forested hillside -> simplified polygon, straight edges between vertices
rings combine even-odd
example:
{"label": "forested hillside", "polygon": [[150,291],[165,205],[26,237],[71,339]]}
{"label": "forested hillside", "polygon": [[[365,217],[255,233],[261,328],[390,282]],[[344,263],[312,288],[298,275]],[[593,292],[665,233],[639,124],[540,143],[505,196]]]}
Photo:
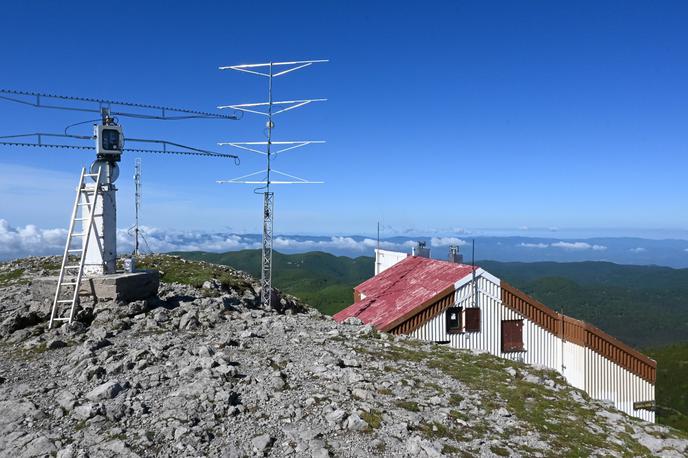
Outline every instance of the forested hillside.
{"label": "forested hillside", "polygon": [[[287,255],[274,251],[273,258],[273,282],[276,287],[298,297],[327,314],[333,314],[353,303],[353,287],[373,275],[373,259],[369,257],[350,258],[345,256],[336,256],[322,252],[312,252]],[[195,252],[187,252],[173,253],[191,260],[202,260],[231,266],[249,273],[259,279],[261,250],[244,250],[235,252],[219,253]]]}
{"label": "forested hillside", "polygon": [[657,361],[657,373],[656,396],[658,422],[688,431],[688,343],[682,344],[676,344],[660,348],[647,350],[648,355]]}

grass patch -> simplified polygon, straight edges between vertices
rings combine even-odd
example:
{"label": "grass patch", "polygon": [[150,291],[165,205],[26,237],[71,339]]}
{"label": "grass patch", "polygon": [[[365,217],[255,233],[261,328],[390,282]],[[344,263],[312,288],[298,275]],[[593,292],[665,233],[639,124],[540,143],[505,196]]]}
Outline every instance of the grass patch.
{"label": "grass patch", "polygon": [[360,414],[361,419],[365,420],[371,429],[376,429],[380,428],[382,421],[382,413],[377,410],[373,409],[369,412],[365,412],[365,411]]}
{"label": "grass patch", "polygon": [[434,383],[430,382],[427,382],[423,384],[425,387],[434,391],[438,394],[444,394],[445,391],[444,388]]}
{"label": "grass patch", "polygon": [[464,399],[463,396],[456,394],[452,394],[449,399],[449,405],[454,406],[459,406]]}
{"label": "grass patch", "polygon": [[[174,282],[189,285],[198,288],[202,288],[203,283],[211,279],[215,279],[219,281],[224,290],[234,289],[240,291],[251,288],[251,284],[247,281],[239,277],[226,268],[206,263],[196,262],[190,262],[175,256],[161,255],[149,255],[139,259],[137,263],[137,268],[159,270],[162,281],[169,282]],[[208,290],[207,295],[215,294]]]}
{"label": "grass patch", "polygon": [[509,450],[503,447],[492,445],[491,447],[490,445],[490,450],[494,453],[499,456],[510,456],[510,454]]}
{"label": "grass patch", "polygon": [[460,411],[455,409],[451,409],[449,413],[449,416],[454,419],[459,419],[465,421],[469,419],[468,415],[467,415]]}
{"label": "grass patch", "polygon": [[15,283],[19,283],[19,281],[24,273],[25,269],[15,269],[10,271],[0,273],[0,287],[8,286]]}
{"label": "grass patch", "polygon": [[413,401],[407,401],[401,400],[395,402],[395,405],[406,410],[414,412],[418,412],[421,410],[420,409],[417,403]]}
{"label": "grass patch", "polygon": [[458,456],[462,451],[458,448],[448,444],[444,444],[441,451],[443,455]]}

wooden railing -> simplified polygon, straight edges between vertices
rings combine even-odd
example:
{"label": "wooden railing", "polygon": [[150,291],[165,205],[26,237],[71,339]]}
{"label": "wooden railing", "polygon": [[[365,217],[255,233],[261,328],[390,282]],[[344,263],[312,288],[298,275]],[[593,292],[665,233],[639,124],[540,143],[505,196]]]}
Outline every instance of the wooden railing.
{"label": "wooden railing", "polygon": [[556,312],[543,304],[502,280],[501,284],[502,296],[502,303],[551,333],[565,340],[588,348],[643,379],[654,384],[656,380],[656,361],[655,361],[592,325]]}

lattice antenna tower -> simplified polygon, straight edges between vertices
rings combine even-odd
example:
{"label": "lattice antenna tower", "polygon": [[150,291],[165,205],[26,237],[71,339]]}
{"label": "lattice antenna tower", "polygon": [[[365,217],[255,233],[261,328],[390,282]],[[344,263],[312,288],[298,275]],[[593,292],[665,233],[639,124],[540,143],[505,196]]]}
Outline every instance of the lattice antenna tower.
{"label": "lattice antenna tower", "polygon": [[[275,127],[273,116],[316,102],[323,102],[327,99],[307,99],[274,101],[273,96],[273,79],[318,63],[325,63],[329,60],[307,60],[308,61],[273,62],[220,67],[220,70],[233,70],[267,78],[267,102],[261,102],[219,106],[218,109],[231,109],[267,117],[266,128],[267,141],[241,142],[223,142],[218,145],[233,147],[263,155],[266,159],[266,169],[229,180],[221,180],[217,183],[228,184],[244,184],[259,185],[254,192],[263,192],[263,227],[261,273],[261,303],[266,308],[271,308],[273,299],[272,286],[273,220],[274,222],[274,195],[271,185],[294,184],[322,184],[322,181],[311,181],[274,169],[271,162],[274,157],[285,152],[308,145],[324,143],[324,141],[305,140],[295,141],[272,141],[272,131]],[[282,178],[274,180],[275,175]],[[273,150],[274,145],[278,150]]]}

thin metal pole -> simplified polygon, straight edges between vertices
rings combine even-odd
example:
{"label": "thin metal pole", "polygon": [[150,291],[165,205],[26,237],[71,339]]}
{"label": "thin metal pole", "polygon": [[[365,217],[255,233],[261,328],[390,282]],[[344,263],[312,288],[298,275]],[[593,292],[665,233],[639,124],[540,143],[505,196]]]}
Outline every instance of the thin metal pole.
{"label": "thin metal pole", "polygon": [[475,238],[472,241],[472,270],[473,292],[473,307],[478,307],[478,290],[476,278],[475,257]]}
{"label": "thin metal pole", "polygon": [[135,243],[134,256],[140,256],[139,229],[139,216],[141,201],[141,159],[137,157],[135,164],[135,232]]}
{"label": "thin metal pole", "polygon": [[376,264],[375,273],[376,275],[380,273],[380,224],[378,220],[377,225],[377,247],[376,260]]}
{"label": "thin metal pole", "polygon": [[272,90],[273,72],[273,65],[270,61],[269,71],[268,86],[268,125],[267,154],[267,183],[266,192],[270,193],[270,184],[271,162],[271,134],[273,126],[272,116],[273,100]]}

